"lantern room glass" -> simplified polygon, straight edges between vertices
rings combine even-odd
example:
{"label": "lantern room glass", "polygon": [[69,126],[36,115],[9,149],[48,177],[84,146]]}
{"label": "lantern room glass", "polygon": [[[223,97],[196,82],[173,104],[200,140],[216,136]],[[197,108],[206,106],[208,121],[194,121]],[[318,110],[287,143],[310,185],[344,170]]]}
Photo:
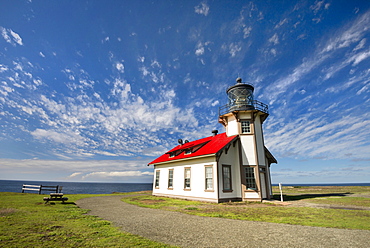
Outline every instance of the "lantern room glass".
{"label": "lantern room glass", "polygon": [[253,105],[254,100],[253,93],[253,87],[250,87],[252,86],[245,84],[241,84],[243,85],[237,85],[230,88],[227,93],[228,95],[228,103],[229,107],[231,107],[236,110],[241,109],[239,110],[245,109],[249,109],[254,106]]}

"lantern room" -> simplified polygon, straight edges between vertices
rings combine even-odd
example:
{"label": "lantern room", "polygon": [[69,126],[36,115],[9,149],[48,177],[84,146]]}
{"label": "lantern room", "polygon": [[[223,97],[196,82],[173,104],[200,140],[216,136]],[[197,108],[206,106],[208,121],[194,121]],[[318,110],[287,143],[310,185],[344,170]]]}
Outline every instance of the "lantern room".
{"label": "lantern room", "polygon": [[242,80],[243,79],[239,78],[235,81],[238,83],[232,86],[227,89],[228,101],[229,110],[231,111],[248,110],[253,110],[254,108],[254,99],[253,94],[254,88],[251,84],[242,83]]}

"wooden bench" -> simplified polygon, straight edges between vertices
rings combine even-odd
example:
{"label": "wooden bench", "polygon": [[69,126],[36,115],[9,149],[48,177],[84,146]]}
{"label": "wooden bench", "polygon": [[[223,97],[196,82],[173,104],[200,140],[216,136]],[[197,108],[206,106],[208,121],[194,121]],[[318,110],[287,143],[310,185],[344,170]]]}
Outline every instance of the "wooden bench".
{"label": "wooden bench", "polygon": [[66,196],[65,198],[63,193],[50,193],[49,197],[44,197],[43,199],[45,202],[45,204],[51,201],[62,201],[62,203],[63,203],[69,199]]}
{"label": "wooden bench", "polygon": [[24,193],[24,191],[38,191],[38,192],[40,195],[43,190],[46,191],[52,191],[56,193],[60,193],[61,192],[63,187],[58,185],[56,186],[37,185],[29,185],[23,184],[22,189],[22,193]]}
{"label": "wooden bench", "polygon": [[43,186],[39,185],[27,185],[23,184],[22,189],[22,193],[24,193],[24,191],[38,191],[39,195],[41,192],[41,187]]}
{"label": "wooden bench", "polygon": [[41,185],[41,191],[52,191],[56,193],[61,193],[63,187],[58,185],[56,186],[49,186]]}

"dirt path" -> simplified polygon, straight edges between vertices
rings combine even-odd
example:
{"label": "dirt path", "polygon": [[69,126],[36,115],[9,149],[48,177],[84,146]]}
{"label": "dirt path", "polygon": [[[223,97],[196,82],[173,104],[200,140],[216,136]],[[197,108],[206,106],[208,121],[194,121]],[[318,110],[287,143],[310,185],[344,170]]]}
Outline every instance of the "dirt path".
{"label": "dirt path", "polygon": [[123,231],[142,236],[157,241],[182,247],[323,247],[328,248],[333,247],[337,248],[360,247],[367,247],[370,243],[370,231],[362,230],[351,230],[328,228],[313,227],[271,223],[246,221],[195,216],[174,212],[139,207],[125,203],[120,200],[123,196],[108,196],[106,197],[99,197],[87,198],[77,201],[77,205],[82,208],[91,210],[88,214],[101,217],[106,220],[111,221]]}

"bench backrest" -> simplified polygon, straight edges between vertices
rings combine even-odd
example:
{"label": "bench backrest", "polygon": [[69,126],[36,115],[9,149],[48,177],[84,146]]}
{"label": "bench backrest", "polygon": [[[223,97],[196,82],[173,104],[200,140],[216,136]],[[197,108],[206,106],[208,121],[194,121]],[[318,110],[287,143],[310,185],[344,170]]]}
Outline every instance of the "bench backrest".
{"label": "bench backrest", "polygon": [[23,194],[25,190],[28,191],[38,191],[40,195],[41,189],[41,185],[25,185],[25,183],[22,187],[22,192]]}
{"label": "bench backrest", "polygon": [[47,191],[54,191],[56,193],[60,193],[62,189],[62,186],[56,185],[58,186],[35,185],[25,185],[25,183],[22,187],[22,193],[24,193],[24,191],[38,191],[38,192],[40,195],[42,190]]}

